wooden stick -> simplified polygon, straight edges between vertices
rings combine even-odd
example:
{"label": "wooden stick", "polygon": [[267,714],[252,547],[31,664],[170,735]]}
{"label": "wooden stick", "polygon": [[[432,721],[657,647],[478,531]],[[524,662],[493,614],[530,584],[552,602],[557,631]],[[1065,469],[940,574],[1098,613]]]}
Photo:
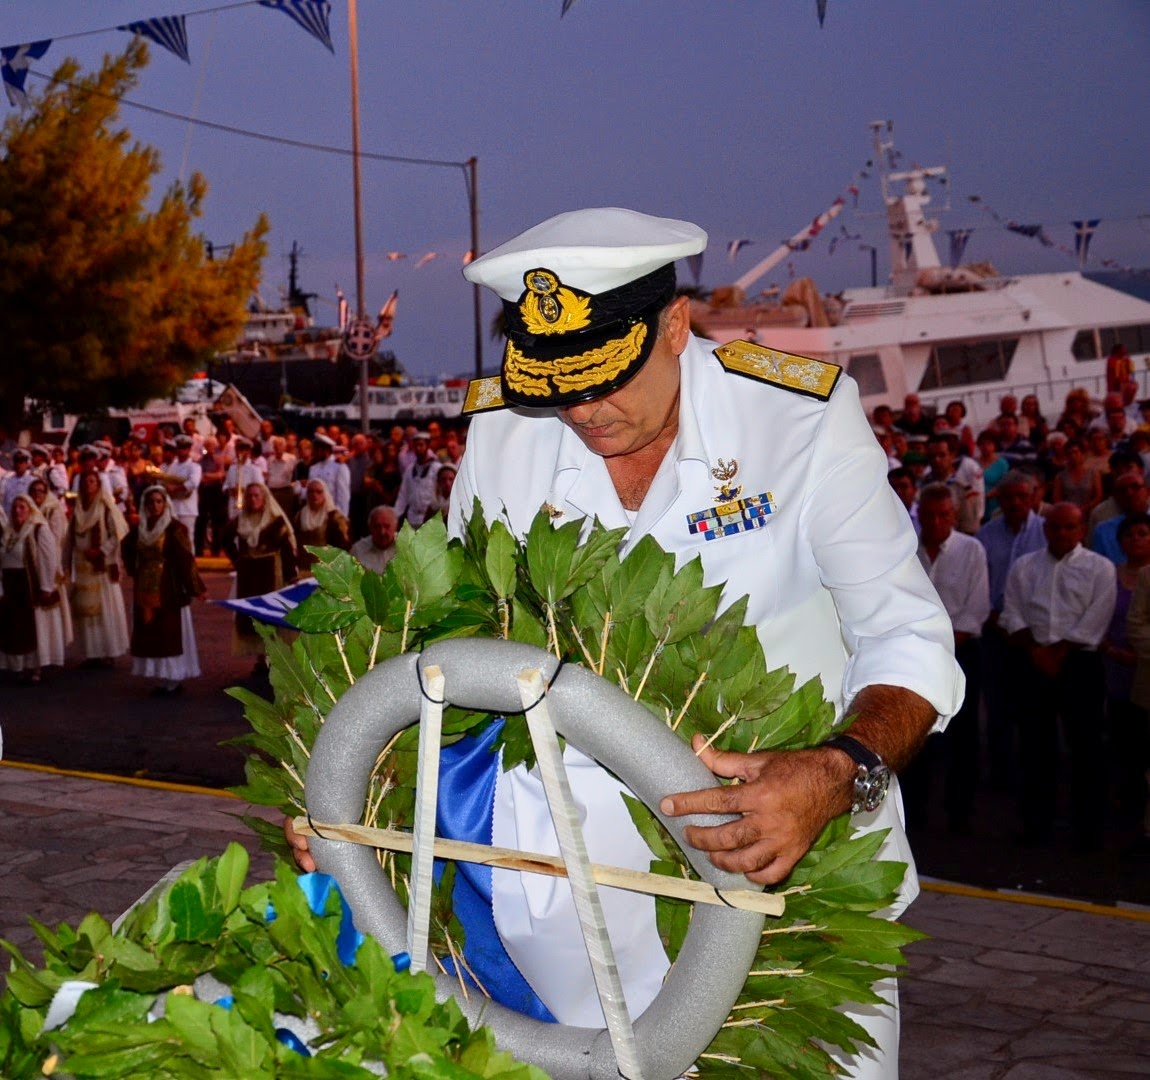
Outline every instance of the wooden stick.
{"label": "wooden stick", "polygon": [[431,665],[423,669],[424,691],[422,696],[417,765],[416,810],[413,834],[413,856],[409,887],[409,903],[407,933],[407,946],[412,972],[425,971],[429,934],[430,911],[433,889],[433,867],[441,737],[445,679],[439,666]]}
{"label": "wooden stick", "polygon": [[[785,901],[782,895],[747,889],[719,890],[705,882],[592,863],[592,869],[596,883],[642,893],[753,911],[777,918],[785,912]],[[558,857],[441,838],[435,838],[435,857],[558,877],[567,876],[562,860]],[[359,825],[316,823],[314,830],[305,815],[294,819],[293,828],[298,834],[334,839],[402,852],[412,852],[412,833],[398,830],[374,828]]]}

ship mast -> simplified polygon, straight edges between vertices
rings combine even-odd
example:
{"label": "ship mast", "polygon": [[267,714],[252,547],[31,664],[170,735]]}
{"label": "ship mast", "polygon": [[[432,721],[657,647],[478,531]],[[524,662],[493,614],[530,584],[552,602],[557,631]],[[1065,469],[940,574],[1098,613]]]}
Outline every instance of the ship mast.
{"label": "ship mast", "polygon": [[[887,213],[893,285],[899,289],[913,289],[920,269],[941,266],[933,236],[939,225],[937,219],[928,219],[923,208],[932,201],[927,191],[927,179],[945,177],[946,167],[917,167],[904,171],[893,171],[895,162],[892,121],[876,121],[871,123],[875,162],[880,174],[881,190]],[[899,182],[905,184],[901,194],[893,194]]]}

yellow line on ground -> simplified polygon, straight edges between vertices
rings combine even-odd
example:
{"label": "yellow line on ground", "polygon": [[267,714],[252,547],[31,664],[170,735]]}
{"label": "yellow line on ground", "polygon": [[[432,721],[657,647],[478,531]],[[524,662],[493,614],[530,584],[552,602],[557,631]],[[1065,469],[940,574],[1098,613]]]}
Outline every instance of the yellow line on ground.
{"label": "yellow line on ground", "polygon": [[147,779],[142,777],[131,777],[78,770],[74,770],[14,761],[0,760],[0,766],[50,774],[176,792],[216,796],[236,799],[240,797],[225,789],[218,789],[195,785]]}
{"label": "yellow line on ground", "polygon": [[922,881],[921,886],[923,890],[942,894],[1007,902],[1122,918],[1138,921],[1150,922],[1150,909],[1127,908],[1043,895],[986,889],[946,882]]}
{"label": "yellow line on ground", "polygon": [[[941,894],[1043,907],[1146,922],[1150,922],[1150,909],[1125,908],[1050,896],[994,890],[946,882],[924,881],[920,884],[923,890]],[[240,797],[227,790],[134,777],[66,769],[29,763],[0,760],[0,766],[23,770],[161,790],[239,799]]]}

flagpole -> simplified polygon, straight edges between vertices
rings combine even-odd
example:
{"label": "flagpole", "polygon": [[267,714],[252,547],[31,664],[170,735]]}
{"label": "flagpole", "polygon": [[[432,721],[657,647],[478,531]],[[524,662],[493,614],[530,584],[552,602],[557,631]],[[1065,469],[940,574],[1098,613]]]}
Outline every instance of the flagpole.
{"label": "flagpole", "polygon": [[[348,35],[352,129],[353,188],[354,198],[354,231],[356,286],[356,317],[360,322],[365,318],[366,312],[364,294],[364,258],[362,238],[362,206],[358,77],[358,51],[357,6],[356,0],[348,0]],[[359,388],[360,414],[360,430],[365,434],[369,433],[368,381],[370,357],[364,357],[361,361]]]}
{"label": "flagpole", "polygon": [[[470,228],[470,256],[472,260],[479,257],[477,175],[477,158],[473,156],[467,162],[469,183],[468,188]],[[483,358],[480,285],[473,282],[473,310],[475,378],[483,378]]]}

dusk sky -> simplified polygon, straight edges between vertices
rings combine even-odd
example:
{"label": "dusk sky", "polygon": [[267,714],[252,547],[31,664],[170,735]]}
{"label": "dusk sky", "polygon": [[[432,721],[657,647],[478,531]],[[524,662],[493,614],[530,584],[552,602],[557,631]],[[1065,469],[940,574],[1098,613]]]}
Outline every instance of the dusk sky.
{"label": "dusk sky", "polygon": [[[819,28],[814,0],[578,0],[561,21],[561,0],[358,0],[361,143],[364,152],[458,163],[477,156],[481,250],[552,214],[581,206],[618,205],[695,221],[710,233],[701,284],[729,283],[827,207],[857,176],[871,156],[869,122],[890,119],[904,164],[947,165],[950,195],[935,193],[944,262],[947,229],[974,228],[965,256],[1013,273],[1074,268],[1072,219],[1100,218],[1088,268],[1150,266],[1150,4],[1143,0],[946,0],[828,0],[825,27]],[[0,6],[0,46],[54,39],[33,71],[49,75],[67,55],[89,69],[130,40],[118,31],[71,37],[143,18],[186,14],[191,66],[156,45],[131,101],[170,113],[293,140],[350,148],[347,3],[333,0],[331,18],[334,56],[281,12],[221,0],[8,0]],[[201,233],[218,246],[237,239],[263,210],[272,222],[262,295],[276,305],[287,280],[287,251],[299,241],[303,287],[320,294],[317,321],[333,323],[336,284],[355,302],[352,170],[348,156],[269,143],[127,108],[121,118],[137,139],[161,151],[159,189],[194,168],[210,183]],[[367,307],[374,314],[394,288],[400,293],[391,347],[412,374],[423,377],[473,371],[471,293],[459,270],[470,239],[463,168],[363,161]],[[879,280],[889,267],[877,181],[859,180],[858,211],[848,209],[814,244],[759,285],[808,274],[826,291],[869,282],[870,260],[859,244],[880,244]],[[1005,220],[1044,225],[1054,247],[1008,232],[988,210]],[[731,264],[725,252],[733,239],[753,240]],[[486,368],[493,370],[499,352],[484,330]],[[497,307],[491,298],[484,305],[485,324]]]}

